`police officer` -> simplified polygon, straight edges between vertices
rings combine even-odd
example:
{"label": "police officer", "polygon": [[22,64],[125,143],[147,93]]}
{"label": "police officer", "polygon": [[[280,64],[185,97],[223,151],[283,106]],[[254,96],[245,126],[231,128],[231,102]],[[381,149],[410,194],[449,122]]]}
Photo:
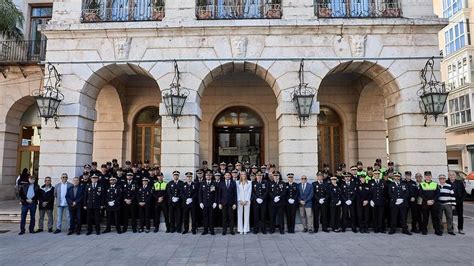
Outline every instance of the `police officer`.
{"label": "police officer", "polygon": [[183,185],[181,192],[181,197],[183,212],[184,230],[181,234],[185,234],[189,232],[189,219],[191,214],[192,226],[192,234],[196,234],[197,229],[196,212],[196,206],[198,198],[198,185],[193,180],[193,172],[185,172],[186,180]]}
{"label": "police officer", "polygon": [[148,184],[149,184],[149,180],[147,177],[143,177],[142,180],[142,185],[138,188],[137,193],[138,210],[139,214],[140,223],[140,227],[139,231],[140,233],[144,231],[144,226],[146,226],[145,232],[149,234],[150,228],[150,203],[152,195],[151,188]]}
{"label": "police officer", "polygon": [[117,185],[117,178],[113,176],[109,179],[110,185],[106,191],[106,199],[107,221],[106,229],[102,233],[107,233],[111,231],[112,218],[115,223],[117,234],[121,234],[119,215],[121,205],[121,201],[122,191],[119,185]]}
{"label": "police officer", "polygon": [[126,232],[128,228],[128,220],[131,219],[132,229],[135,234],[137,231],[136,210],[137,206],[136,202],[136,197],[137,185],[133,179],[133,173],[129,171],[126,175],[127,180],[125,182],[122,187],[122,191],[123,191],[122,195],[123,201],[123,224],[122,233]]}
{"label": "police officer", "polygon": [[181,234],[181,226],[182,222],[181,220],[182,206],[181,197],[180,199],[181,194],[181,190],[183,183],[179,178],[180,172],[175,170],[172,174],[174,179],[167,184],[167,192],[169,204],[169,213],[171,233],[177,232]]}
{"label": "police officer", "polygon": [[266,220],[265,217],[267,208],[268,190],[269,187],[267,181],[262,180],[263,174],[259,171],[256,176],[256,181],[252,183],[251,204],[253,215],[254,222],[253,223],[253,233],[257,235],[260,229],[263,234],[266,234],[266,228],[265,224]]}
{"label": "police officer", "polygon": [[342,197],[342,192],[340,187],[338,186],[337,181],[337,177],[330,177],[331,183],[329,186],[329,197],[330,221],[331,227],[334,232],[340,232],[340,222],[341,206],[343,198]]}
{"label": "police officer", "polygon": [[412,179],[412,175],[411,171],[405,171],[405,183],[407,187],[409,192],[409,196],[408,209],[410,211],[412,224],[411,231],[413,233],[419,233],[419,229],[421,221],[421,218],[417,202],[417,200],[419,192],[419,185],[413,180]]}
{"label": "police officer", "polygon": [[356,190],[356,197],[357,217],[358,217],[360,233],[368,233],[369,216],[370,214],[369,203],[371,198],[371,194],[370,187],[366,180],[366,177],[361,175],[360,177],[360,182]]}
{"label": "police officer", "polygon": [[432,176],[431,171],[424,171],[425,181],[420,184],[420,188],[419,192],[422,200],[422,207],[421,205],[422,213],[422,219],[421,230],[423,235],[427,235],[427,227],[430,214],[431,216],[432,223],[435,231],[435,234],[441,236],[442,232],[440,227],[439,214],[438,216],[439,209],[439,205],[438,201],[440,190],[438,184],[432,180]]}
{"label": "police officer", "polygon": [[159,230],[161,214],[162,212],[165,220],[166,229],[166,233],[170,232],[169,216],[168,203],[167,192],[166,190],[167,186],[167,182],[164,181],[163,173],[159,172],[157,177],[157,181],[153,185],[154,212],[154,231],[156,234]]}
{"label": "police officer", "polygon": [[219,166],[220,167],[219,172],[221,175],[222,178],[224,175],[227,171],[227,164],[225,162],[221,162]]}
{"label": "police officer", "polygon": [[407,212],[409,197],[409,192],[408,187],[405,183],[400,181],[401,175],[399,172],[394,172],[394,181],[390,183],[388,187],[388,191],[390,203],[390,218],[391,216],[390,225],[390,229],[389,234],[395,234],[396,230],[397,223],[399,220],[402,227],[402,233],[408,235],[412,234],[408,231],[407,222]]}
{"label": "police officer", "polygon": [[372,207],[373,221],[374,232],[377,233],[382,232],[380,233],[385,233],[385,231],[382,226],[383,226],[384,217],[385,199],[385,183],[380,178],[380,171],[376,170],[373,173],[373,178],[369,184],[371,188],[371,195],[370,206]]}
{"label": "police officer", "polygon": [[[356,189],[357,185],[353,178],[350,174],[344,174],[344,182],[341,183],[342,201],[342,232],[344,232],[349,225],[349,218],[350,220],[350,225],[354,233],[357,233],[356,222],[356,209],[355,205]],[[357,176],[353,177],[357,179]],[[360,175],[364,176],[365,179],[365,175]]]}
{"label": "police officer", "polygon": [[321,220],[322,223],[322,230],[325,232],[329,232],[328,227],[328,213],[329,197],[328,184],[323,180],[324,176],[322,172],[318,172],[316,181],[312,183],[313,189],[313,216],[314,232],[317,233],[319,229],[319,224]]}
{"label": "police officer", "polygon": [[213,211],[217,206],[217,184],[212,180],[212,176],[213,176],[211,172],[206,172],[206,181],[200,184],[200,188],[198,194],[199,205],[203,212],[203,225],[204,229],[202,235],[206,235],[210,232],[211,236],[215,234],[214,230]]}
{"label": "police officer", "polygon": [[87,231],[86,235],[92,234],[92,220],[94,220],[95,226],[96,235],[100,235],[100,211],[103,207],[104,195],[104,190],[102,186],[98,182],[98,176],[94,174],[91,178],[91,183],[87,185],[84,198],[84,207],[87,211]]}
{"label": "police officer", "polygon": [[[214,226],[218,227],[222,226],[222,210],[218,208],[214,208],[213,211]],[[220,192],[219,190],[220,188],[220,183],[222,182],[223,174],[220,173],[222,172],[218,172],[214,173],[214,180],[216,184],[216,188],[217,192],[216,196],[218,197]],[[217,201],[219,200],[217,199],[216,199]]]}
{"label": "police officer", "polygon": [[269,192],[270,200],[270,233],[274,234],[275,230],[275,223],[278,222],[280,234],[284,234],[284,214],[286,199],[286,191],[284,182],[279,180],[280,176],[278,172],[273,172],[273,180],[270,184]]}
{"label": "police officer", "polygon": [[288,183],[286,183],[286,189],[285,196],[287,200],[286,214],[287,218],[287,223],[288,233],[295,233],[295,225],[296,211],[298,208],[298,187],[296,183],[294,181],[294,174],[292,173],[287,173]]}

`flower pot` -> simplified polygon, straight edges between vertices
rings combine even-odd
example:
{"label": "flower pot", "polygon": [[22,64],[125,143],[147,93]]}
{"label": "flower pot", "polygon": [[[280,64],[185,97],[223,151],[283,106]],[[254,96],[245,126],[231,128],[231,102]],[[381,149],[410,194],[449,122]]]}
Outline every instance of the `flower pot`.
{"label": "flower pot", "polygon": [[327,18],[331,17],[332,15],[332,9],[327,7],[319,7],[318,10],[318,17]]}
{"label": "flower pot", "polygon": [[154,10],[152,13],[152,20],[160,21],[163,20],[164,16],[165,16],[165,12],[160,10]]}
{"label": "flower pot", "polygon": [[267,12],[266,17],[269,18],[273,19],[277,19],[281,18],[282,14],[281,15],[281,11],[280,9],[276,9],[272,8],[274,9],[269,9]]}
{"label": "flower pot", "polygon": [[386,8],[383,12],[383,17],[400,17],[401,13],[400,15],[400,8]]}
{"label": "flower pot", "polygon": [[210,19],[212,15],[210,10],[200,10],[198,13],[198,19],[203,19],[201,20]]}
{"label": "flower pot", "polygon": [[100,21],[100,18],[98,14],[99,10],[90,10],[92,11],[88,11],[84,12],[84,16],[83,18],[85,22],[95,22]]}

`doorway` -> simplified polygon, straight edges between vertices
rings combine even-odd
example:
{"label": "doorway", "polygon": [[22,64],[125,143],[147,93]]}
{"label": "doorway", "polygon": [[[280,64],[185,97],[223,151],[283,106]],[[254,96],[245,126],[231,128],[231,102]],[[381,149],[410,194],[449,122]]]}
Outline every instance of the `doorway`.
{"label": "doorway", "polygon": [[322,106],[320,109],[320,112],[318,116],[318,139],[319,143],[318,148],[318,164],[320,169],[322,169],[323,164],[329,164],[331,170],[334,174],[338,165],[343,162],[343,139],[342,126],[340,118],[336,112],[330,108]]}

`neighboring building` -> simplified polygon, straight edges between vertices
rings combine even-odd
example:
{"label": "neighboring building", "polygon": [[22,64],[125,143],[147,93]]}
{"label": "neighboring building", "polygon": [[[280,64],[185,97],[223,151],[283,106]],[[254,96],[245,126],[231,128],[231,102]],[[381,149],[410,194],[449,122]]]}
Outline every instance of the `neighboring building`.
{"label": "neighboring building", "polygon": [[[432,0],[325,1],[321,0],[241,1],[183,0],[179,1],[121,0],[65,0],[54,3],[52,19],[41,31],[48,37],[46,61],[53,62],[62,77],[62,91],[65,97],[59,111],[58,130],[52,122],[41,124],[41,155],[38,162],[40,176],[50,175],[56,179],[61,172],[78,175],[83,165],[93,160],[103,162],[115,157],[122,163],[128,159],[136,161],[148,159],[161,165],[167,178],[174,168],[182,172],[197,169],[203,159],[212,162],[246,160],[259,164],[270,161],[276,164],[283,173],[292,172],[314,178],[319,164],[329,163],[333,169],[340,161],[351,165],[360,159],[370,166],[378,158],[394,161],[399,169],[420,172],[429,169],[436,173],[446,173],[446,146],[443,122],[430,120],[425,128],[416,93],[420,83],[419,73],[427,60],[371,60],[363,58],[429,56],[438,55],[437,33],[447,22],[434,16]],[[0,79],[1,98],[0,107],[0,150],[2,191],[7,191],[21,167],[14,165],[22,142],[19,138],[22,118],[32,105],[31,91],[37,86],[3,86]],[[293,86],[298,84],[299,61],[277,60],[291,57],[347,57],[355,60],[305,61],[305,81],[318,89],[310,120],[300,127],[292,99]],[[174,75],[173,62],[144,62],[139,60],[192,58],[204,60],[178,62],[182,85],[191,89],[178,127],[167,114],[162,98]],[[7,76],[5,80],[25,80]]]}
{"label": "neighboring building", "polygon": [[440,16],[449,19],[449,24],[441,30],[439,34],[440,42],[440,48],[444,57],[441,66],[442,79],[446,84],[449,94],[447,104],[447,114],[445,118],[448,161],[448,165],[449,169],[470,172],[474,170],[474,118],[472,111],[474,87],[471,82],[472,78],[473,65],[472,58],[473,46],[471,45],[470,22],[474,14],[470,7],[474,5],[474,1],[462,0],[445,0],[441,2],[435,2],[435,8]]}

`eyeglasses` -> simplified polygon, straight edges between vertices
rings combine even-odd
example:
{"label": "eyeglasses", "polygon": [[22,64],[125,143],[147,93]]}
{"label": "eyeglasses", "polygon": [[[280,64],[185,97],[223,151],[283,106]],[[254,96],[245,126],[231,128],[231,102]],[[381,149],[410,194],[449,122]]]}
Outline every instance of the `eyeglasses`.
{"label": "eyeglasses", "polygon": [[60,177],[63,179],[67,179],[67,177],[65,176]]}
{"label": "eyeglasses", "polygon": [[306,180],[308,178],[301,178],[301,180]]}

